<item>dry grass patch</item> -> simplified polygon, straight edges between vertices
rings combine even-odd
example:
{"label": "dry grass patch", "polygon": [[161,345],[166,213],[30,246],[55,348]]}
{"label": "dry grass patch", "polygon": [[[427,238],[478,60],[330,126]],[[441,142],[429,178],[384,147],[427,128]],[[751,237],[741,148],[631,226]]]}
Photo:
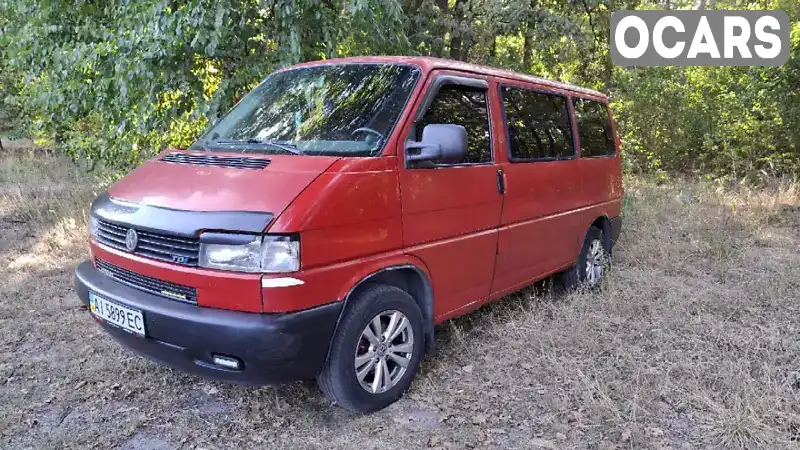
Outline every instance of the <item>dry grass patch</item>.
{"label": "dry grass patch", "polygon": [[468,345],[451,347],[454,356],[474,346],[489,356],[499,349],[513,357],[498,368],[495,364],[484,365],[486,382],[505,378],[515,371],[524,383],[538,382],[539,405],[546,402],[555,413],[547,426],[571,430],[560,435],[572,445],[593,440],[609,446],[676,446],[680,444],[742,448],[770,448],[800,445],[797,429],[800,422],[800,386],[795,381],[800,362],[800,298],[797,293],[800,276],[800,253],[797,227],[776,226],[772,218],[781,205],[798,205],[797,190],[785,185],[772,192],[725,191],[701,184],[685,183],[663,187],[640,180],[628,180],[624,237],[615,252],[615,271],[602,295],[576,294],[561,298],[518,295],[515,302],[500,304],[456,323],[478,324],[472,333],[457,332],[455,342]]}
{"label": "dry grass patch", "polygon": [[425,359],[423,369],[405,400],[371,416],[353,415],[329,406],[313,386],[304,383],[262,388],[244,388],[200,380],[145,361],[118,347],[79,307],[71,286],[73,269],[85,254],[85,215],[89,200],[108,179],[90,176],[59,159],[35,156],[0,161],[0,265],[5,266],[0,298],[0,447],[63,447],[190,448],[194,447],[295,448],[797,448],[800,444],[800,204],[797,187],[782,183],[765,190],[726,190],[710,184],[690,182],[660,185],[641,179],[628,179],[623,234],[615,253],[615,267],[602,293],[559,294],[542,284],[438,327],[439,356]]}
{"label": "dry grass patch", "polygon": [[3,239],[2,248],[17,241],[13,235],[20,233],[30,236],[34,232],[38,238],[32,245],[31,251],[21,254],[11,262],[12,268],[25,266],[27,261],[40,262],[42,258],[65,257],[85,240],[89,204],[94,197],[113,181],[116,176],[99,168],[91,171],[86,167],[77,165],[67,158],[54,156],[47,151],[27,148],[14,150],[9,157],[0,159],[0,217],[4,225],[0,235]]}

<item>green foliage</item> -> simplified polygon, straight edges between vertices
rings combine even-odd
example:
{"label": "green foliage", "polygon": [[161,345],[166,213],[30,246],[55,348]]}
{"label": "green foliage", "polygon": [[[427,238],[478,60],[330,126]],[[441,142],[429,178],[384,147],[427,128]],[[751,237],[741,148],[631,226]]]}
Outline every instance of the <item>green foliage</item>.
{"label": "green foliage", "polygon": [[365,2],[361,0],[297,1],[271,0],[231,1],[192,0],[188,1],[150,0],[97,2],[90,0],[0,0],[2,64],[25,78],[20,93],[31,133],[53,137],[56,145],[74,157],[99,159],[118,166],[130,165],[166,147],[187,145],[202,129],[275,68],[306,60],[334,57],[342,54],[371,53],[404,49],[407,43],[400,32],[402,12],[396,1]]}
{"label": "green foliage", "polygon": [[[628,169],[638,171],[692,172],[754,181],[778,175],[800,176],[800,28],[798,5],[795,1],[794,8],[784,7],[793,20],[791,58],[786,65],[779,67],[708,67],[615,69],[612,92]],[[777,4],[769,9],[779,9],[781,5]]]}
{"label": "green foliage", "polygon": [[800,0],[776,0],[745,4],[734,0],[700,1],[704,6],[720,9],[782,9],[789,14],[792,25],[791,60],[785,66],[765,68],[622,68],[611,65],[608,46],[611,11],[625,9],[696,8],[697,0],[313,0],[187,0],[127,0],[100,2],[89,0],[0,0],[0,125],[53,141],[53,145],[77,158],[99,159],[111,165],[128,166],[166,147],[187,145],[212,121],[274,69],[306,60],[370,54],[417,54],[438,56],[502,67],[600,89],[611,95],[622,139],[626,170],[664,175],[670,172],[689,172],[748,179],[783,174],[800,175]]}
{"label": "green foliage", "polygon": [[2,70],[0,73],[0,139],[4,139],[17,138],[22,136],[22,129],[24,125],[21,121],[22,116],[19,104],[21,100],[18,95],[20,87],[18,81],[20,77],[15,71],[7,70]]}
{"label": "green foliage", "polygon": [[[21,121],[22,116],[20,105],[21,99],[18,94],[21,87],[21,76],[19,72],[3,65],[0,65],[0,139],[16,138],[21,136],[24,125]],[[6,52],[4,47],[0,46],[0,63],[6,59]],[[2,30],[6,20],[3,16],[0,16],[0,30]]]}
{"label": "green foliage", "polygon": [[[782,174],[800,176],[800,2],[796,0],[771,0],[751,4],[730,0],[702,1],[703,6],[721,9],[779,9],[787,12],[793,25],[790,63],[780,67],[761,68],[729,67],[712,68],[698,67],[625,68],[612,66],[608,48],[611,11],[626,9],[691,9],[699,2],[684,0],[643,1],[639,0],[580,0],[573,2],[550,0],[482,0],[460,1],[406,0],[406,12],[412,16],[405,27],[413,48],[422,53],[483,63],[579,84],[609,92],[622,139],[625,166],[628,171],[652,172],[665,180],[668,172],[689,172],[737,178],[755,179]],[[459,35],[459,51],[455,54],[447,42]]]}

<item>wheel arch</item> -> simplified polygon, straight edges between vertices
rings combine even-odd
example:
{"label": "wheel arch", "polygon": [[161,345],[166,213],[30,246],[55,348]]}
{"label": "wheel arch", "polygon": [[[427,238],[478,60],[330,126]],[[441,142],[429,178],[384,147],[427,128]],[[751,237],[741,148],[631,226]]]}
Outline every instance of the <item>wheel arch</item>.
{"label": "wheel arch", "polygon": [[597,217],[586,231],[587,235],[592,226],[599,228],[603,234],[603,243],[605,247],[606,251],[610,253],[612,249],[612,240],[611,233],[612,235],[611,224],[610,219],[606,215],[602,215]]}
{"label": "wheel arch", "polygon": [[[370,284],[384,284],[394,286],[407,292],[417,303],[424,318],[425,352],[430,353],[435,352],[435,346],[433,312],[433,289],[428,272],[415,264],[408,263],[384,267],[362,278],[350,288],[344,298],[342,307],[333,332],[335,336],[352,300]],[[330,357],[330,345],[327,353],[326,360]]]}

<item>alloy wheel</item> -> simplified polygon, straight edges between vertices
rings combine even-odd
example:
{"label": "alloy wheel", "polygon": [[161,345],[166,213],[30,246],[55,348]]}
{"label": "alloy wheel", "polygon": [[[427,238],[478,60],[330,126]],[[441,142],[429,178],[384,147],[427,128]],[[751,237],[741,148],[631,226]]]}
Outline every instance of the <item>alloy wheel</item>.
{"label": "alloy wheel", "polygon": [[412,328],[407,317],[401,312],[394,310],[386,310],[373,317],[363,330],[356,346],[354,369],[359,383],[363,389],[372,394],[379,394],[387,391],[396,385],[405,374],[410,363],[414,346],[414,337]]}
{"label": "alloy wheel", "polygon": [[586,265],[585,270],[586,280],[589,285],[593,287],[599,284],[602,280],[604,274],[606,263],[606,253],[603,245],[600,239],[594,239],[590,243],[586,258]]}

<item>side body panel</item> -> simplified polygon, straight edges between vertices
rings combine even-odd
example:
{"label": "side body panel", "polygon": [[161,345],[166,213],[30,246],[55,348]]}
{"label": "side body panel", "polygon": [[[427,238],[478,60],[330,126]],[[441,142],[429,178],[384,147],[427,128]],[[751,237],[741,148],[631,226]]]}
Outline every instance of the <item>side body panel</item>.
{"label": "side body panel", "polygon": [[[588,206],[621,198],[623,193],[621,173],[620,139],[616,131],[616,127],[610,107],[606,104],[607,110],[611,119],[611,126],[617,151],[613,157],[598,157],[592,158],[582,157],[579,162],[579,171],[582,183],[583,200]],[[577,131],[574,138],[579,141]],[[582,96],[591,100],[591,96]],[[596,99],[605,103],[604,99]]]}
{"label": "side body panel", "polygon": [[[497,231],[502,205],[502,197],[497,188],[497,167],[494,163],[408,169],[402,160],[398,160],[402,212],[403,244],[405,253],[423,261],[430,272],[433,285],[435,321],[439,322],[466,305],[487,299],[494,271],[494,263],[497,245]],[[404,155],[403,142],[412,138],[413,121],[408,119],[402,129],[397,149],[398,155]],[[426,90],[437,75],[452,75],[487,80],[486,76],[450,71],[438,70],[429,75]],[[494,100],[491,87],[487,92],[490,116],[492,115]],[[416,112],[422,102],[421,96],[414,107]],[[496,117],[491,117],[490,127],[496,122]]]}
{"label": "side body panel", "polygon": [[[511,162],[506,151],[502,167],[507,179],[507,185],[499,234],[497,262],[491,297],[498,298],[575,264],[587,230],[598,217],[615,217],[619,215],[621,196],[621,184],[619,154],[609,158],[580,158],[580,147],[570,92],[536,84],[502,79],[500,84],[567,96],[568,113],[571,121],[575,154],[574,158],[548,161]],[[501,148],[508,149],[507,132],[504,119],[502,128],[498,133],[502,138]],[[586,96],[604,102],[604,99]]]}
{"label": "side body panel", "polygon": [[[300,232],[301,271],[290,276],[305,282],[299,286],[264,289],[264,309],[272,312],[302,309],[337,300],[342,300],[352,278],[363,273],[362,267],[367,266],[380,270],[382,265],[408,264],[409,260],[401,258],[402,236],[396,157],[387,156],[375,158],[342,158],[321,175],[273,222],[268,231],[272,233]],[[279,275],[264,275],[273,278]]]}
{"label": "side body panel", "polygon": [[[303,284],[283,287],[261,288],[265,312],[289,312],[307,309],[327,303],[344,300],[349,292],[362,280],[373,274],[388,268],[413,266],[420,269],[429,279],[431,278],[423,262],[418,259],[403,253],[400,249],[389,252],[306,270],[291,274],[292,279],[302,280]],[[264,278],[280,278],[284,276],[277,275],[264,275]]]}
{"label": "side body panel", "polygon": [[[604,157],[586,157],[582,155],[578,161],[578,171],[581,182],[581,196],[583,207],[580,211],[580,220],[583,230],[587,230],[598,217],[616,218],[621,214],[621,209],[623,192],[621,166],[620,141],[613,118],[613,114],[606,98],[589,94],[573,94],[572,97],[579,97],[597,101],[604,104],[610,119],[611,131],[616,149],[615,155]],[[578,144],[580,153],[580,140],[577,126],[574,126],[574,140]],[[578,246],[582,245],[585,234],[578,237]],[[570,106],[573,116],[573,123],[575,123],[575,114],[571,101]]]}
{"label": "side body panel", "polygon": [[[578,251],[575,236],[583,232],[582,225],[576,211],[582,204],[581,180],[577,168],[577,155],[570,159],[546,161],[510,161],[505,113],[498,132],[502,139],[500,146],[504,158],[503,169],[506,176],[507,184],[501,221],[496,271],[492,287],[492,296],[497,297],[519,289],[573,263]],[[567,92],[539,85],[512,80],[500,80],[500,85],[547,93],[569,96]],[[499,98],[499,108],[503,108],[502,98]],[[498,88],[498,98],[502,94]]]}

